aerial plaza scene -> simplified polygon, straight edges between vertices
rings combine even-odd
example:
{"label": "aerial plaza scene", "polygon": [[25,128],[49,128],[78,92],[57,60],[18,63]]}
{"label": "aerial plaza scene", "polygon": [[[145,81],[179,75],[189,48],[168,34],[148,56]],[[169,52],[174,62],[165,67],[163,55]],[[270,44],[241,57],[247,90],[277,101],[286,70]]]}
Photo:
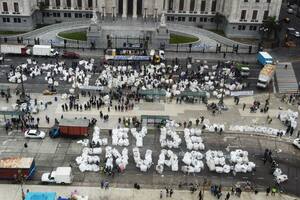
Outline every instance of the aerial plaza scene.
{"label": "aerial plaza scene", "polygon": [[19,1],[2,0],[0,6],[0,200],[66,200],[173,199],[178,200],[247,199],[300,199],[299,183],[300,179],[300,131],[299,127],[300,49],[300,2],[289,0],[231,0],[61,0]]}

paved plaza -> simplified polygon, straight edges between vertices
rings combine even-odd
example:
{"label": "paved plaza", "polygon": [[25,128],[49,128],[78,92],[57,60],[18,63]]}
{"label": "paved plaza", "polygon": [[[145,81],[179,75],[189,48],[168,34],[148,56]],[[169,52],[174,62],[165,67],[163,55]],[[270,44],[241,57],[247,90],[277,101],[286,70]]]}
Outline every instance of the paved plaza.
{"label": "paved plaza", "polygon": [[[98,187],[86,187],[66,186],[62,187],[58,186],[44,186],[28,185],[24,185],[22,190],[26,191],[28,188],[30,192],[38,192],[42,191],[46,192],[50,192],[57,191],[57,196],[68,197],[76,189],[80,195],[88,195],[90,200],[96,200],[100,199],[107,200],[156,200],[160,199],[160,191],[163,191],[163,199],[182,200],[198,200],[198,191],[193,194],[191,192],[183,190],[175,190],[172,198],[168,197],[168,199],[165,194],[165,190],[153,189],[143,189],[139,190],[120,188],[111,188],[107,190],[101,189]],[[240,198],[231,194],[230,200],[236,200],[240,199],[245,200],[295,200],[300,199],[296,197],[278,194],[274,196],[267,196],[263,191],[255,195],[254,193],[243,192]],[[17,185],[0,185],[0,199],[21,200],[21,186]],[[210,194],[207,190],[204,194],[204,200],[213,200],[217,198]],[[228,191],[222,191],[224,193],[220,199],[224,199]],[[8,190],[11,192],[6,192]]]}

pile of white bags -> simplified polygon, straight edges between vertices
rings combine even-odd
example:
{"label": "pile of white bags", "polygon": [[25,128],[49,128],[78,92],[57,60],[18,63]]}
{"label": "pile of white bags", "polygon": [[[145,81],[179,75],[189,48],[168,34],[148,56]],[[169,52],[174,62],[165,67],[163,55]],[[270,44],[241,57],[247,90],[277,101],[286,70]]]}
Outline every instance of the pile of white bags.
{"label": "pile of white bags", "polygon": [[197,151],[193,151],[191,152],[186,152],[182,160],[186,165],[182,166],[181,170],[185,173],[200,173],[203,168],[204,170],[204,165],[202,160],[203,158],[203,154]]}
{"label": "pile of white bags", "polygon": [[108,143],[108,139],[106,138],[100,139],[100,128],[96,126],[95,125],[92,139],[92,143],[95,145],[106,146]]}
{"label": "pile of white bags", "polygon": [[248,156],[248,152],[246,151],[240,150],[242,149],[237,149],[237,150],[230,152],[230,162],[234,164],[234,171],[238,173],[239,172],[247,173],[248,172],[252,172],[256,165],[252,162],[249,162]]}
{"label": "pile of white bags", "polygon": [[226,164],[224,155],[222,151],[215,151],[209,150],[205,153],[206,157],[206,163],[210,171],[216,171],[218,173],[229,173],[231,169],[231,167],[230,166]]}
{"label": "pile of white bags", "polygon": [[201,129],[197,129],[191,128],[193,129],[186,129],[188,128],[184,129],[184,136],[186,143],[187,149],[190,150],[204,150],[205,148],[205,144],[204,146],[203,141],[201,137],[200,136],[202,132],[201,133]]}
{"label": "pile of white bags", "polygon": [[81,172],[90,171],[96,172],[100,170],[99,165],[100,161],[100,157],[95,155],[95,154],[99,154],[98,155],[102,153],[102,149],[100,148],[84,148],[81,156],[79,156],[75,159],[77,164],[79,165],[79,169]]}
{"label": "pile of white bags", "polygon": [[238,125],[231,125],[229,128],[230,131],[237,132],[243,132],[254,133],[252,132],[265,134],[272,135],[277,135],[278,133],[282,133],[284,135],[287,133],[285,132],[287,131],[274,128],[261,126],[250,126],[246,125],[242,126]]}
{"label": "pile of white bags", "polygon": [[136,146],[139,147],[143,147],[143,139],[146,135],[147,133],[147,129],[146,127],[142,127],[141,131],[138,132],[136,129],[137,128],[131,128],[131,132],[134,137],[135,137],[136,141]]}
{"label": "pile of white bags", "polygon": [[282,174],[282,170],[280,168],[276,168],[274,172],[273,171],[273,176],[274,176],[278,184],[284,182],[288,180],[288,176],[286,174]]}
{"label": "pile of white bags", "polygon": [[118,129],[113,129],[112,132],[112,145],[117,146],[129,146],[129,142],[128,135],[129,129],[127,128],[116,128]]}
{"label": "pile of white bags", "polygon": [[[160,139],[161,147],[175,148],[179,148],[179,144],[180,145],[182,141],[179,136],[175,130],[176,127],[178,127],[178,123],[177,125],[174,121],[167,121],[166,126],[161,128],[161,132]],[[171,140],[167,140],[167,136],[171,137],[173,139]]]}
{"label": "pile of white bags", "polygon": [[[165,165],[172,168],[170,169],[173,171],[178,171],[178,159],[177,155],[170,150],[162,149],[160,154],[158,162],[156,166],[156,170],[159,174],[163,174],[162,173],[164,169],[164,165]],[[171,158],[168,160],[166,160],[166,157]]]}
{"label": "pile of white bags", "polygon": [[221,130],[224,131],[225,129],[225,125],[223,124],[219,124],[215,123],[211,124],[209,120],[210,119],[205,119],[203,122],[204,127],[206,127],[203,129],[209,132],[220,132]]}
{"label": "pile of white bags", "polygon": [[298,112],[295,112],[289,109],[286,111],[280,111],[278,115],[278,119],[279,118],[281,122],[286,123],[284,122],[288,121],[294,129],[296,129],[297,125]]}
{"label": "pile of white bags", "polygon": [[121,170],[125,170],[127,165],[128,165],[128,149],[126,148],[123,149],[121,155],[119,152],[116,148],[112,148],[109,146],[107,146],[106,149],[106,153],[105,158],[107,159],[106,163],[106,167],[113,169],[113,157],[116,158],[116,164]]}
{"label": "pile of white bags", "polygon": [[153,163],[152,162],[152,150],[147,149],[146,152],[144,161],[143,159],[142,161],[141,157],[140,153],[139,148],[135,147],[134,149],[133,147],[133,154],[134,160],[136,164],[136,167],[140,169],[140,171],[145,172],[150,168]]}

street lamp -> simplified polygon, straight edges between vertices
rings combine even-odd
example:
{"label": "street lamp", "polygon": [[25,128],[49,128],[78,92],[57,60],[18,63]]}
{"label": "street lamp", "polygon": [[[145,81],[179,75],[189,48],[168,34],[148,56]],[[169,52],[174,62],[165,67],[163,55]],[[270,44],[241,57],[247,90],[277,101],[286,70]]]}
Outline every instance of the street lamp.
{"label": "street lamp", "polygon": [[102,7],[102,19],[104,20],[105,11],[105,7],[103,5]]}
{"label": "street lamp", "polygon": [[115,6],[113,6],[112,9],[112,13],[113,21],[115,21]]}
{"label": "street lamp", "polygon": [[157,22],[157,13],[158,9],[156,7],[155,9],[155,22]]}
{"label": "street lamp", "polygon": [[144,8],[144,17],[146,21],[147,18],[147,8]]}

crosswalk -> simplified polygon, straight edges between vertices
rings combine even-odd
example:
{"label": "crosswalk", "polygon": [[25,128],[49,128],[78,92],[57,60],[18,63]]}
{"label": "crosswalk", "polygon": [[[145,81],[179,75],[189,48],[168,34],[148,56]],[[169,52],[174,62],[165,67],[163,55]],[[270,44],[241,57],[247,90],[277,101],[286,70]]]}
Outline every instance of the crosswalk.
{"label": "crosswalk", "polygon": [[278,63],[277,65],[276,72],[276,76],[279,93],[296,93],[298,90],[298,85],[294,70],[292,64],[293,63],[287,62],[285,63]]}

